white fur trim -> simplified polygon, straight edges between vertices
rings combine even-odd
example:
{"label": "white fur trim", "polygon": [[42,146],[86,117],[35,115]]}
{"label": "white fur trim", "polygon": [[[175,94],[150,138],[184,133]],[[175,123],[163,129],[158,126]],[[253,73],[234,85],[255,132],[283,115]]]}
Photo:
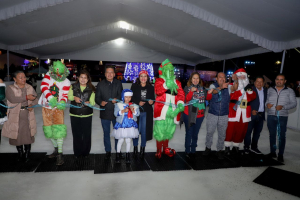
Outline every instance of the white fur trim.
{"label": "white fur trim", "polygon": [[126,96],[133,96],[133,92],[125,92],[124,94],[124,98]]}
{"label": "white fur trim", "polygon": [[[163,84],[164,89],[168,90],[168,89],[166,85],[166,80]],[[165,79],[164,78],[164,80],[165,80]]]}
{"label": "white fur trim", "polygon": [[252,94],[254,92],[252,91],[247,91],[248,94]]}
{"label": "white fur trim", "polygon": [[2,86],[6,87],[5,83],[0,83],[0,88]]}
{"label": "white fur trim", "polygon": [[[241,115],[242,115],[242,119],[243,123],[246,123],[251,121],[251,117],[247,118],[246,113],[246,109],[241,109],[240,106],[237,106],[236,115],[235,117],[227,119],[229,120],[227,121],[234,122],[239,122],[240,120]],[[247,99],[247,94],[245,94],[243,98],[243,99]],[[244,91],[244,89],[242,89],[241,92],[242,94]],[[241,101],[242,100],[240,96],[239,101]]]}
{"label": "white fur trim", "polygon": [[120,117],[121,116],[123,115],[121,109],[119,112]]}
{"label": "white fur trim", "polygon": [[233,146],[235,147],[239,147],[240,143],[234,143],[233,141]]}
{"label": "white fur trim", "polygon": [[177,105],[181,103],[182,104],[184,104],[184,102],[180,100],[177,102]]}
{"label": "white fur trim", "polygon": [[232,142],[225,141],[224,143],[225,147],[230,147],[232,144]]}

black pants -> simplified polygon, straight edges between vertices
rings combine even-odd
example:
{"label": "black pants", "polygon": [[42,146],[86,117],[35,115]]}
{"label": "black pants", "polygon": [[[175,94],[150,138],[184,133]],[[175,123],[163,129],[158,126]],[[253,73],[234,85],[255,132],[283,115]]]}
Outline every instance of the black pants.
{"label": "black pants", "polygon": [[[263,117],[259,114],[258,114],[254,116],[252,114],[251,119],[252,120],[248,123],[248,127],[246,135],[244,139],[244,148],[250,148],[250,144],[251,145],[251,149],[257,149],[258,147],[258,141],[260,136],[261,130],[262,132],[264,122]],[[251,133],[252,135],[252,142],[251,139]],[[252,133],[253,131],[253,135]]]}
{"label": "black pants", "polygon": [[83,117],[83,118],[71,116],[71,123],[73,138],[73,147],[74,155],[77,156],[84,156],[89,155],[91,148],[91,136],[92,120],[92,116],[87,117]]}

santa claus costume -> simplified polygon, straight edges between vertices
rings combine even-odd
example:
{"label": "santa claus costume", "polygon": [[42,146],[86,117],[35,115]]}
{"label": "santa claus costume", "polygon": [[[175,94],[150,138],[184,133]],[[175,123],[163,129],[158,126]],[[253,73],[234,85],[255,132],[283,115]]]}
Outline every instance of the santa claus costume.
{"label": "santa claus costume", "polygon": [[239,144],[242,143],[247,132],[248,122],[251,121],[251,108],[249,102],[253,101],[256,97],[256,93],[252,91],[252,87],[250,86],[248,76],[245,69],[241,68],[234,72],[237,77],[238,85],[238,89],[230,94],[229,112],[228,121],[228,125],[226,133],[225,144],[225,154],[229,155],[230,147],[233,146],[232,151],[234,153],[239,153]]}

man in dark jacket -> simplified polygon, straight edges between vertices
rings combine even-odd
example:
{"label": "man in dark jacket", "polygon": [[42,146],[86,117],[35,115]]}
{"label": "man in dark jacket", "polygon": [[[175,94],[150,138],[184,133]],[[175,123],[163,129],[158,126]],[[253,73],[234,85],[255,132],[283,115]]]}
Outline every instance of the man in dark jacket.
{"label": "man in dark jacket", "polygon": [[[116,118],[114,115],[114,105],[117,101],[109,101],[109,99],[121,99],[121,93],[123,89],[122,84],[119,80],[115,79],[114,80],[115,74],[115,68],[112,66],[107,66],[105,70],[105,75],[106,79],[102,81],[97,84],[97,88],[95,101],[100,107],[106,109],[100,111],[100,117],[103,130],[104,134],[104,145],[106,153],[106,155],[105,159],[109,159],[111,155],[110,129],[112,122],[113,126],[114,126],[116,122]],[[117,143],[117,139],[115,139],[115,150]]]}
{"label": "man in dark jacket", "polygon": [[[267,125],[269,130],[270,138],[270,149],[271,153],[269,155],[270,157],[275,158],[277,157],[276,153],[276,149],[279,148],[278,161],[284,162],[283,155],[285,147],[288,116],[288,110],[295,108],[297,105],[297,101],[295,96],[295,92],[292,89],[285,86],[286,80],[284,74],[280,74],[276,76],[275,82],[276,86],[268,88],[266,105],[268,109],[267,114],[268,114],[267,121]],[[277,148],[276,141],[276,132],[278,135],[279,144]]]}
{"label": "man in dark jacket", "polygon": [[[207,131],[206,138],[206,147],[203,155],[207,157],[210,153],[213,140],[213,135],[216,129],[218,130],[217,154],[219,159],[224,159],[223,156],[222,151],[224,147],[224,142],[226,134],[226,131],[228,123],[229,106],[230,98],[230,92],[235,91],[239,84],[235,83],[233,85],[229,85],[229,83],[226,83],[226,76],[223,72],[219,72],[216,77],[217,82],[210,85],[210,89],[214,88],[212,98],[210,101],[209,110],[207,115],[206,124]],[[236,79],[236,77],[233,78]]]}
{"label": "man in dark jacket", "polygon": [[[251,110],[251,121],[249,122],[247,131],[246,135],[244,139],[244,150],[245,154],[249,154],[250,151],[256,154],[261,154],[261,153],[258,149],[258,142],[260,135],[261,131],[262,131],[265,118],[265,104],[267,97],[267,89],[263,87],[264,83],[264,78],[261,76],[257,76],[256,79],[254,83],[254,87],[252,89],[256,94],[256,99],[250,102]],[[251,140],[251,136],[253,130],[252,143]],[[250,143],[251,145],[251,150],[250,147]]]}

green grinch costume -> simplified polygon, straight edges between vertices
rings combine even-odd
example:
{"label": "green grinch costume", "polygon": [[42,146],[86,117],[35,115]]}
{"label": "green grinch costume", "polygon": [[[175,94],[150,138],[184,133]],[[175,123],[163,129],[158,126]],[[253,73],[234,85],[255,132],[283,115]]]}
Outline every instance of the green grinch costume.
{"label": "green grinch costume", "polygon": [[53,158],[57,157],[57,165],[62,165],[64,162],[62,156],[62,152],[63,140],[67,134],[67,129],[64,123],[64,111],[68,98],[68,94],[70,86],[70,81],[66,78],[69,73],[68,69],[59,61],[54,61],[52,66],[49,67],[49,71],[44,77],[41,84],[41,92],[42,94],[39,100],[39,104],[43,105],[42,111],[43,119],[44,126],[43,127],[45,137],[51,139],[55,150],[48,158]]}
{"label": "green grinch costume", "polygon": [[185,94],[181,86],[181,84],[175,77],[174,72],[174,68],[171,62],[167,59],[160,65],[159,72],[159,78],[156,79],[154,88],[156,96],[156,102],[154,106],[154,120],[155,120],[153,136],[157,141],[157,152],[155,156],[158,158],[161,158],[161,154],[163,153],[170,157],[172,157],[176,154],[175,150],[168,147],[168,142],[173,136],[176,129],[176,124],[179,124],[180,118],[180,112],[184,111],[184,104]]}

